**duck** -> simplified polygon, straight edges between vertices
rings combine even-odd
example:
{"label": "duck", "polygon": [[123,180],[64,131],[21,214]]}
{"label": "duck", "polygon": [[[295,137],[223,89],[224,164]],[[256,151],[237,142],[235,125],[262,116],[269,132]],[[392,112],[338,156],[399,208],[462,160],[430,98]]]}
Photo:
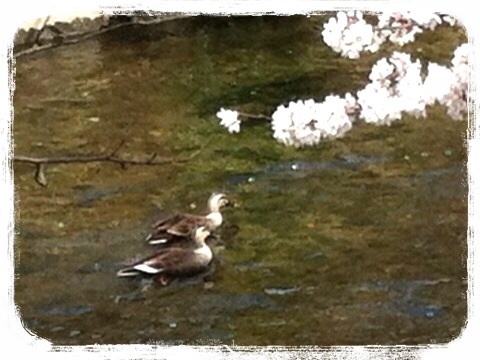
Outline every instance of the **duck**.
{"label": "duck", "polygon": [[213,259],[213,253],[209,246],[205,242],[206,238],[210,235],[210,231],[204,226],[193,228],[191,247],[172,247],[164,248],[145,258],[136,262],[132,265],[124,268],[117,272],[117,276],[122,278],[129,277],[134,277],[142,275],[152,277],[154,281],[166,286],[173,280],[187,277],[199,274],[207,270]]}
{"label": "duck", "polygon": [[202,226],[206,227],[208,231],[212,232],[222,225],[223,221],[223,217],[221,213],[221,209],[232,204],[225,194],[221,193],[213,193],[208,200],[208,208],[210,213],[206,215],[199,215],[186,213],[182,213],[168,216],[159,219],[152,225],[153,231],[146,237],[145,241],[150,245],[165,247],[172,245],[179,246],[190,244],[192,228]]}

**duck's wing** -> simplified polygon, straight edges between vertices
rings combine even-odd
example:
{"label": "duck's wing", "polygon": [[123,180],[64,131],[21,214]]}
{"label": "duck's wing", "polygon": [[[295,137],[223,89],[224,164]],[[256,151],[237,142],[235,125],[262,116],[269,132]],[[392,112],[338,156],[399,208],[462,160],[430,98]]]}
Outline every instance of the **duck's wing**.
{"label": "duck's wing", "polygon": [[145,239],[145,241],[152,245],[166,244],[173,241],[177,240],[178,236],[184,236],[186,235],[178,231],[179,235],[174,232],[169,234],[169,229],[173,227],[177,226],[177,224],[181,224],[185,215],[177,214],[168,216],[167,216],[157,220],[152,226],[153,230],[149,233]]}
{"label": "duck's wing", "polygon": [[156,220],[152,226],[153,230],[158,232],[162,231],[166,231],[168,228],[177,223],[181,221],[185,214],[172,214],[174,215],[169,215],[161,217]]}
{"label": "duck's wing", "polygon": [[169,245],[176,244],[187,243],[190,239],[189,237],[177,236],[161,231],[163,232],[152,233],[147,236],[145,240],[149,245],[160,245],[164,247]]}
{"label": "duck's wing", "polygon": [[[164,271],[162,264],[162,260],[169,254],[162,250],[148,257],[142,259],[136,262],[132,265],[122,269],[117,272],[117,276],[121,277],[125,277],[134,276],[142,274],[148,274],[153,275],[158,274]],[[170,251],[169,253],[173,254],[174,252]]]}
{"label": "duck's wing", "polygon": [[203,270],[208,266],[208,263],[196,256],[192,250],[180,248],[168,248],[170,249],[165,249],[158,252],[152,256],[133,266],[133,268],[146,274],[151,274],[153,275],[163,273],[176,276],[184,276],[193,274]]}
{"label": "duck's wing", "polygon": [[206,220],[204,217],[195,215],[177,215],[176,217],[156,228],[146,237],[145,241],[151,245],[165,245],[173,243],[177,243],[191,240],[191,236],[193,229],[197,226],[201,226],[206,224]]}
{"label": "duck's wing", "polygon": [[168,228],[166,231],[168,234],[181,237],[190,237],[192,232],[195,227],[207,225],[207,220],[204,216],[185,214],[180,221],[177,222]]}

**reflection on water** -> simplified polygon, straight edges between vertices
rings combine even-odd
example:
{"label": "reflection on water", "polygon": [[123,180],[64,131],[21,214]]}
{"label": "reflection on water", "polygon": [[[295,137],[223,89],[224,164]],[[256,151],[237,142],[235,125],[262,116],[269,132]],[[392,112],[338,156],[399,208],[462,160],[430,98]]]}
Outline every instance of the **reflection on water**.
{"label": "reflection on water", "polygon": [[[279,104],[306,97],[321,98],[332,92],[352,91],[366,84],[368,69],[381,55],[367,54],[355,63],[338,57],[321,43],[316,28],[323,18],[282,17],[209,18],[198,17],[150,27],[127,28],[81,43],[17,60],[14,133],[15,153],[39,156],[99,153],[115,147],[121,139],[127,140],[121,155],[135,157],[155,152],[166,157],[185,157],[203,146],[201,153],[190,162],[122,169],[118,165],[93,163],[50,166],[45,171],[50,185],[41,189],[33,180],[33,169],[25,164],[15,164],[17,217],[15,299],[26,327],[57,344],[218,342],[245,345],[415,344],[447,342],[458,335],[466,320],[465,264],[467,217],[463,139],[467,123],[450,121],[441,109],[433,108],[427,120],[406,119],[387,128],[359,124],[342,139],[299,150],[285,147],[272,140],[267,124],[252,123],[233,136],[219,126],[215,114],[221,106],[238,108],[245,112],[269,114]],[[159,208],[174,211],[204,211],[209,193],[220,190],[232,194],[239,206],[225,212],[226,223],[214,248],[217,257],[212,271],[202,277],[163,288],[146,282],[117,279],[114,274],[126,261],[150,252],[142,240]],[[465,36],[456,29],[441,29],[436,32],[438,45],[428,56],[432,60],[445,60]],[[427,33],[421,41],[432,44]]]}

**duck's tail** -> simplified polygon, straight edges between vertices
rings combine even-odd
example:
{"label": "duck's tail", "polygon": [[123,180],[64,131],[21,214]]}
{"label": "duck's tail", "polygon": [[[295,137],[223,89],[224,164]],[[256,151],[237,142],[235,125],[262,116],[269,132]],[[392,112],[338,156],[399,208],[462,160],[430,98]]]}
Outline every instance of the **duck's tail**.
{"label": "duck's tail", "polygon": [[127,267],[122,269],[117,272],[117,277],[133,277],[137,276],[141,274],[141,271],[138,270],[133,267]]}
{"label": "duck's tail", "polygon": [[146,240],[149,245],[162,245],[167,243],[171,240],[170,239],[164,238],[156,239],[152,237],[147,237],[147,239]]}
{"label": "duck's tail", "polygon": [[150,234],[145,238],[145,242],[150,245],[167,245],[172,244],[185,239],[185,236],[181,235],[178,235],[161,231],[163,232],[154,232]]}
{"label": "duck's tail", "polygon": [[150,244],[161,244],[169,241],[171,237],[172,236],[164,231],[153,231],[155,232],[151,232],[147,237],[146,235],[145,242],[146,242]]}

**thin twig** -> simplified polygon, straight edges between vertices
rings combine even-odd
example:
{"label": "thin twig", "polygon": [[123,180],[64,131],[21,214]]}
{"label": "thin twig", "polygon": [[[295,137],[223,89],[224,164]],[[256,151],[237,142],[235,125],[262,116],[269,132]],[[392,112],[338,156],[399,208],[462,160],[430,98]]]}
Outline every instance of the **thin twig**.
{"label": "thin twig", "polygon": [[64,45],[69,45],[76,44],[80,42],[116,29],[123,27],[137,25],[147,25],[158,24],[163,22],[186,18],[193,15],[176,15],[176,16],[157,18],[153,20],[149,21],[141,20],[135,20],[130,22],[120,23],[96,30],[87,32],[77,32],[66,34],[62,38],[63,40],[58,43],[52,43],[44,45],[34,47],[20,51],[14,54],[15,59],[20,57],[45,50],[58,47]]}
{"label": "thin twig", "polygon": [[47,16],[44,21],[42,26],[36,34],[33,43],[38,45],[40,37],[42,34],[47,24],[50,19],[50,16]]}
{"label": "thin twig", "polygon": [[37,164],[36,165],[36,171],[34,177],[35,181],[40,185],[44,187],[46,187],[48,183],[48,182],[45,175],[45,166],[43,163],[39,163]]}
{"label": "thin twig", "polygon": [[253,119],[266,120],[271,121],[272,119],[271,117],[266,115],[260,114],[254,114],[239,112],[238,115],[243,118],[248,119]]}
{"label": "thin twig", "polygon": [[122,139],[117,147],[111,152],[110,156],[112,156],[112,157],[116,155],[118,151],[122,148],[125,143],[125,141],[126,140]]}

